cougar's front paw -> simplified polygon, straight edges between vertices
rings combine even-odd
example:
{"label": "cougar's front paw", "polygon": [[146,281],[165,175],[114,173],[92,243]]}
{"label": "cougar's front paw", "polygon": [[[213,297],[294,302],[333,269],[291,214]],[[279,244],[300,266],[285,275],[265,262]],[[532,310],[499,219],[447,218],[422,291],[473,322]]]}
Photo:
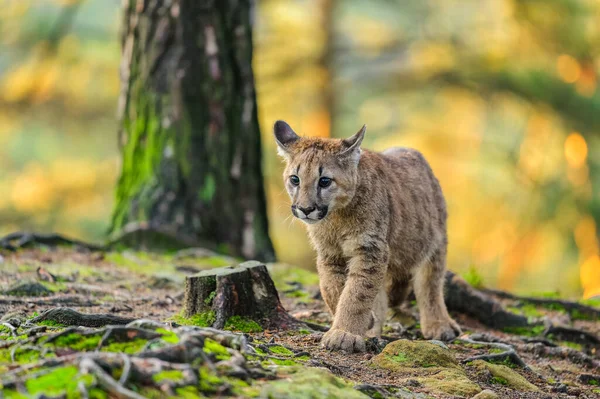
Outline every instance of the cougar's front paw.
{"label": "cougar's front paw", "polygon": [[321,346],[333,350],[342,350],[349,353],[358,352],[363,352],[366,350],[365,339],[359,335],[354,334],[338,329],[333,329],[325,333],[321,341]]}
{"label": "cougar's front paw", "polygon": [[433,339],[443,341],[450,341],[459,336],[462,332],[459,326],[455,321],[451,319],[440,321],[426,324],[422,326],[422,330],[423,336],[427,339]]}

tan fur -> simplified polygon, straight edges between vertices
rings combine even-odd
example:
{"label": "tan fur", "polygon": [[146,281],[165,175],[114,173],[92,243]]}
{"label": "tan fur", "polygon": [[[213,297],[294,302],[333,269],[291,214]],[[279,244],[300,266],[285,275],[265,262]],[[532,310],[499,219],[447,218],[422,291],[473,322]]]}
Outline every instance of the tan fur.
{"label": "tan fur", "polygon": [[[292,212],[306,222],[310,239],[317,252],[317,267],[322,295],[334,317],[331,330],[324,335],[322,343],[327,348],[351,351],[365,351],[364,336],[380,336],[388,305],[397,308],[413,287],[418,303],[423,334],[428,339],[452,340],[460,332],[460,328],[449,316],[443,300],[443,285],[446,262],[447,237],[446,228],[447,213],[445,201],[438,181],[423,156],[414,149],[395,148],[379,153],[359,149],[365,129],[346,140],[298,137],[285,122],[278,121],[275,126],[275,135],[281,153],[288,163],[283,174],[287,189],[292,199]],[[320,177],[332,178],[331,186],[325,188],[319,187]],[[300,183],[296,186],[289,178],[293,175],[298,177]],[[314,209],[311,213],[299,212]]]}

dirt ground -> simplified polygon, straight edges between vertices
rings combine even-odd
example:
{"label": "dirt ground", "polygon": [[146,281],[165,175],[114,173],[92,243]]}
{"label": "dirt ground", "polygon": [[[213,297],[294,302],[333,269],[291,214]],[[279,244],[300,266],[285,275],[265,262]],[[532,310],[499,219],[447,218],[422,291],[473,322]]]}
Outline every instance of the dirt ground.
{"label": "dirt ground", "polygon": [[[0,268],[0,321],[5,327],[0,332],[0,349],[16,348],[17,336],[27,330],[9,331],[15,318],[25,327],[26,322],[52,308],[67,307],[86,314],[107,314],[129,319],[145,319],[166,323],[167,328],[177,328],[176,317],[181,310],[185,277],[205,269],[229,265],[237,261],[201,250],[161,255],[133,251],[113,252],[93,252],[64,247],[41,247],[13,252],[2,250]],[[541,327],[508,332],[493,329],[464,314],[453,314],[465,333],[459,338],[479,342],[474,344],[459,340],[446,344],[469,379],[482,389],[487,389],[504,398],[600,398],[600,339],[600,319],[569,312],[559,305],[535,306],[521,300],[495,298],[506,308],[540,321]],[[433,389],[421,380],[417,369],[412,380],[405,373],[374,366],[374,359],[387,343],[395,339],[422,340],[419,329],[417,308],[413,300],[403,310],[389,319],[382,340],[370,340],[368,353],[350,354],[325,350],[318,345],[322,332],[308,328],[297,331],[264,331],[245,334],[252,348],[262,345],[284,347],[294,354],[286,352],[294,366],[323,368],[372,397],[465,397]],[[315,329],[329,325],[331,320],[319,295],[316,274],[281,263],[269,267],[284,306],[292,316],[309,323]],[[525,392],[482,370],[469,358],[500,352],[493,343],[510,344],[528,368],[516,367],[514,362],[501,361],[538,389]],[[26,371],[42,360],[36,356],[33,362],[15,360],[13,352],[12,358],[0,359],[0,380],[5,386],[3,397],[29,397],[25,386],[1,375],[27,380]],[[259,364],[265,373],[277,369],[269,378],[257,374],[246,381],[251,387],[256,382],[286,377],[281,371],[288,363],[271,355],[277,364]],[[259,392],[241,388],[209,394],[194,391],[200,396],[262,396]],[[93,388],[89,397],[128,397],[104,388],[100,390]],[[36,326],[46,328],[40,334],[59,333],[67,326],[45,322]],[[180,388],[166,387],[165,396],[184,396]],[[334,397],[338,394],[312,394],[303,397]],[[107,370],[111,361],[104,359],[100,364]],[[552,326],[562,326],[568,330],[548,329]],[[279,397],[274,392],[267,397]],[[245,355],[250,363],[254,359]]]}

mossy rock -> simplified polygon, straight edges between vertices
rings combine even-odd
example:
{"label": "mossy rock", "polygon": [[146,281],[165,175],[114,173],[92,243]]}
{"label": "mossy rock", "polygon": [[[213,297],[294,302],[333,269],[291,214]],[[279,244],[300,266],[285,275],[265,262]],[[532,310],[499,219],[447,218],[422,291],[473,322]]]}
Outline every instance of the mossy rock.
{"label": "mossy rock", "polygon": [[436,343],[423,341],[399,340],[391,343],[386,346],[381,353],[373,358],[373,363],[379,367],[395,371],[399,371],[408,368],[429,368],[433,367],[452,368],[461,368],[451,351]]}
{"label": "mossy rock", "polygon": [[507,386],[516,390],[523,391],[539,391],[539,388],[532,384],[524,377],[512,369],[504,365],[490,363],[480,360],[476,360],[471,365],[481,372],[485,372],[489,371],[492,375],[491,382]]}
{"label": "mossy rock", "polygon": [[281,379],[269,382],[263,386],[260,397],[276,399],[332,398],[359,399],[366,399],[369,397],[354,389],[352,385],[333,375],[328,370],[316,368],[309,368],[291,367],[280,370],[280,375]]}
{"label": "mossy rock", "polygon": [[472,399],[498,399],[499,397],[495,392],[486,389],[473,397]]}
{"label": "mossy rock", "polygon": [[393,371],[407,378],[400,381],[416,380],[425,388],[434,393],[438,393],[470,397],[482,391],[477,384],[470,380],[450,350],[439,343],[423,341],[397,340],[387,345],[381,353],[372,359],[372,366]]}

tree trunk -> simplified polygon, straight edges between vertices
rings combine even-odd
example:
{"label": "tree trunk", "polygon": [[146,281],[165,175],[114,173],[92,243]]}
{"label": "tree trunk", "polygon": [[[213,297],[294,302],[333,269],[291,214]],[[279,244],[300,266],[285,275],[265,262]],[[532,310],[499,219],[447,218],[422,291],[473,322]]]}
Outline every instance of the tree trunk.
{"label": "tree trunk", "polygon": [[111,228],[112,236],[136,247],[157,247],[204,246],[234,255],[265,260],[274,259],[273,247],[269,237],[261,162],[261,150],[252,65],[252,2],[248,0],[127,0],[124,11],[123,56],[121,68],[122,90],[119,101],[120,143],[122,154],[122,173],[118,184]]}

